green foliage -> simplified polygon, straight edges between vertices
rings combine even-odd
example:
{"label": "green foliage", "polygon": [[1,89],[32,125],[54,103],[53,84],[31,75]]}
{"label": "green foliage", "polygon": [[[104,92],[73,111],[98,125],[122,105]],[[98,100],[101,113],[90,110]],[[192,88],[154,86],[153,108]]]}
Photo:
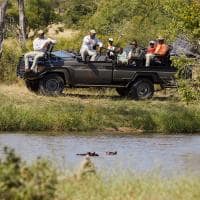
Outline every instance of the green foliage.
{"label": "green foliage", "polygon": [[54,199],[55,195],[57,180],[57,176],[56,172],[49,162],[43,161],[38,159],[32,166],[29,166],[25,163],[21,161],[20,157],[16,156],[13,150],[11,150],[5,147],[4,150],[5,156],[5,160],[0,160],[0,199],[5,200],[23,200],[21,199],[49,200]]}
{"label": "green foliage", "polygon": [[2,56],[0,60],[0,82],[4,82],[11,83],[15,81],[16,81],[16,69],[20,54],[21,54],[22,50],[19,45],[18,42],[12,40],[5,43]]}
{"label": "green foliage", "polygon": [[58,40],[56,45],[55,46],[55,50],[70,50],[79,52],[82,41],[82,39],[84,35],[81,33],[79,34],[78,34],[72,38],[69,39],[65,38],[59,38],[59,40]]}
{"label": "green foliage", "polygon": [[58,20],[59,16],[55,12],[54,8],[55,4],[54,1],[50,0],[27,0],[26,3],[26,14],[29,27],[35,29],[43,28],[48,26],[49,24],[54,23]]}
{"label": "green foliage", "polygon": [[164,0],[162,3],[165,13],[170,16],[171,19],[169,25],[169,30],[167,30],[168,34],[173,34],[171,35],[176,36],[178,34],[184,34],[188,36],[190,38],[194,40],[198,39],[200,36],[200,25],[199,27],[200,21],[200,4],[199,0],[172,0],[174,1],[168,0]]}
{"label": "green foliage", "polygon": [[194,87],[194,82],[190,80],[191,81],[187,80],[180,80],[179,83],[179,89],[178,89],[182,99],[184,101],[188,104],[189,104],[189,102],[196,100],[200,100],[200,93],[199,95],[200,89],[200,85],[198,85],[198,88]]}
{"label": "green foliage", "polygon": [[88,20],[89,17],[95,13],[98,4],[96,0],[77,0],[75,1],[71,0],[69,1],[65,1],[63,6],[63,4],[62,3],[63,11],[62,18],[66,25],[69,26],[75,27],[78,26],[84,21]]}
{"label": "green foliage", "polygon": [[196,60],[193,60],[184,56],[182,56],[173,59],[173,65],[177,67],[178,68],[177,77],[179,85],[178,89],[181,99],[187,103],[187,104],[192,101],[196,100],[200,100],[200,81],[198,80],[188,79],[188,75],[189,71],[193,69],[196,64],[197,66]]}

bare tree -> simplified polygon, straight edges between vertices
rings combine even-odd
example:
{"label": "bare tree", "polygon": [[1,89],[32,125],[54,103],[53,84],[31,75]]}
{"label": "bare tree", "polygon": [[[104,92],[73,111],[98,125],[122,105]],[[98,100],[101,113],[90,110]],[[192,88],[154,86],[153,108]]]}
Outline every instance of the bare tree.
{"label": "bare tree", "polygon": [[5,29],[4,31],[5,23],[5,16],[8,3],[8,0],[4,0],[0,5],[0,58],[2,53],[3,47],[4,33]]}
{"label": "bare tree", "polygon": [[21,42],[25,42],[26,38],[26,31],[25,16],[24,1],[25,0],[18,0],[19,16],[19,38]]}

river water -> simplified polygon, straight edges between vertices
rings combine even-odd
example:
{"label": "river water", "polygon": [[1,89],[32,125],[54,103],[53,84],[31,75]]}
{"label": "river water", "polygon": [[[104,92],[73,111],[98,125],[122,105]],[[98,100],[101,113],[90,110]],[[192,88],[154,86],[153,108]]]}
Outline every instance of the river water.
{"label": "river water", "polygon": [[[130,173],[158,172],[166,176],[187,174],[189,173],[200,174],[200,135],[141,135],[137,136],[129,135],[113,135],[108,134],[94,135],[95,134],[88,135],[64,134],[66,135],[30,134],[19,134],[21,133],[14,134],[2,133],[0,136],[0,157],[4,158],[3,147],[7,146],[15,149],[16,153],[22,157],[22,159],[29,163],[37,159],[37,157],[41,157],[46,158],[53,162],[58,168],[72,170],[76,169],[84,158],[75,154],[80,153],[84,153],[89,151],[93,152],[94,151],[98,153],[100,157],[92,157],[92,160],[99,171],[111,173],[111,172]],[[111,156],[106,155],[105,151],[117,151],[117,155]]]}

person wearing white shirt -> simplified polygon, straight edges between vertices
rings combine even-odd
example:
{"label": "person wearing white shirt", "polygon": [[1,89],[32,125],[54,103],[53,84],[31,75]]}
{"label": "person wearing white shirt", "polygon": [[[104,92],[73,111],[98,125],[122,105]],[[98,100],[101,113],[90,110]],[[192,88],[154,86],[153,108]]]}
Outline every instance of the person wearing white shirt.
{"label": "person wearing white shirt", "polygon": [[47,49],[48,44],[51,43],[56,43],[56,41],[49,38],[47,38],[44,36],[44,32],[45,31],[41,30],[39,31],[38,32],[38,38],[36,38],[33,42],[33,51],[26,53],[24,57],[25,61],[25,70],[26,72],[29,68],[29,57],[35,56],[34,57],[34,59],[32,65],[30,69],[32,71],[37,72],[37,65],[38,59],[44,56]]}
{"label": "person wearing white shirt", "polygon": [[95,30],[91,30],[89,34],[90,35],[88,35],[84,37],[82,45],[80,51],[81,56],[83,61],[85,61],[87,55],[91,56],[90,61],[95,61],[95,59],[97,55],[96,46],[99,46],[101,48],[103,45],[103,43],[99,40],[96,38],[96,32]]}

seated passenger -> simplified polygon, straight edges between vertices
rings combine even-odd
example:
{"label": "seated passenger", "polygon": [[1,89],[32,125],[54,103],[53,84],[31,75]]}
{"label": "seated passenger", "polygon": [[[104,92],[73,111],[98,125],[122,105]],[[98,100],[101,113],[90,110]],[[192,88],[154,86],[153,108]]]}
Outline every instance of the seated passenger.
{"label": "seated passenger", "polygon": [[126,52],[122,49],[124,48],[119,47],[121,48],[119,48],[116,50],[117,56],[117,63],[120,64],[128,64],[128,60]]}
{"label": "seated passenger", "polygon": [[115,49],[115,45],[114,47],[113,43],[114,42],[113,38],[109,38],[108,43],[107,52],[108,58],[113,59],[114,59],[115,55],[114,53]]}
{"label": "seated passenger", "polygon": [[39,59],[40,58],[44,56],[47,49],[48,44],[53,43],[54,43],[55,45],[56,41],[45,37],[44,32],[45,31],[41,30],[39,31],[38,32],[38,36],[33,42],[33,47],[34,51],[26,53],[24,56],[25,62],[25,71],[29,70],[29,57],[34,57],[34,59],[32,65],[30,69],[32,71],[37,72],[37,63]]}
{"label": "seated passenger", "polygon": [[91,56],[90,61],[95,61],[95,59],[97,55],[96,47],[99,46],[101,48],[103,45],[101,41],[96,38],[96,32],[95,30],[91,30],[88,35],[84,37],[82,45],[80,51],[81,56],[83,61],[86,61],[86,57],[87,55]]}
{"label": "seated passenger", "polygon": [[164,58],[167,54],[169,50],[169,46],[165,44],[165,39],[163,37],[159,37],[158,39],[158,43],[155,50],[154,54],[147,54],[146,57],[146,65],[144,66],[149,67],[150,65],[150,63],[152,59],[156,58],[160,59]]}
{"label": "seated passenger", "polygon": [[149,43],[149,47],[147,48],[146,59],[146,66],[145,64],[146,67],[150,66],[150,63],[147,63],[151,61],[150,60],[149,58],[154,58],[155,51],[156,49],[156,45],[155,41],[150,41]]}
{"label": "seated passenger", "polygon": [[131,43],[132,47],[131,51],[128,53],[128,57],[129,63],[131,63],[135,62],[137,66],[140,66],[142,62],[144,55],[142,49],[138,46],[137,41],[134,41]]}

